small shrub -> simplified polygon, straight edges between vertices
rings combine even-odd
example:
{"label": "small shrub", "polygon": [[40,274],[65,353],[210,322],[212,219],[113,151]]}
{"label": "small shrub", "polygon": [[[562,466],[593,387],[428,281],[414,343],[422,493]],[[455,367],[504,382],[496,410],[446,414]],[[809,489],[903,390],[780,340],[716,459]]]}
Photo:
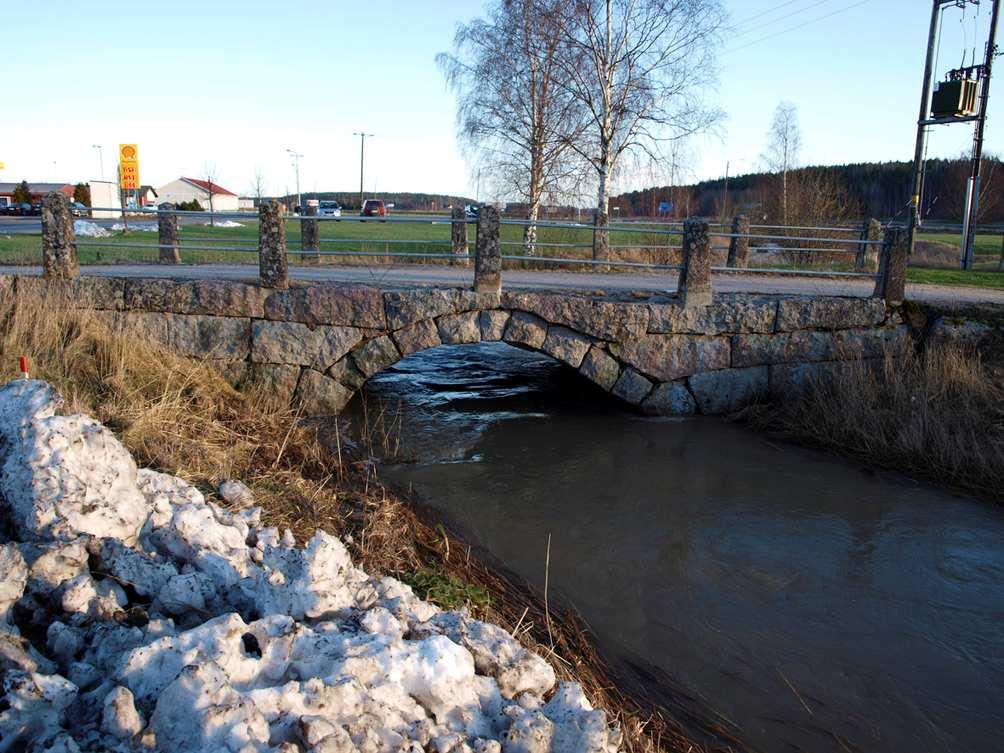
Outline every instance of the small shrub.
{"label": "small shrub", "polygon": [[429,568],[422,568],[417,571],[400,576],[401,580],[410,586],[420,598],[430,601],[444,609],[455,609],[467,605],[485,607],[490,605],[490,597],[485,589],[462,581],[444,572]]}

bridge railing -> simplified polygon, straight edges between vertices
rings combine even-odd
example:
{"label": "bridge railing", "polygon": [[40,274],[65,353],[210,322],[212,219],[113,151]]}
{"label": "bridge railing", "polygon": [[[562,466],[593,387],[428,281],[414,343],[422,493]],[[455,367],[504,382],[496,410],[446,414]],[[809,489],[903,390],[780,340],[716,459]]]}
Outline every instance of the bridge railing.
{"label": "bridge railing", "polygon": [[[875,282],[867,291],[890,300],[902,300],[909,239],[905,229],[872,221],[860,228],[752,226],[746,217],[737,216],[729,227],[696,218],[677,223],[615,223],[607,225],[502,218],[496,208],[485,205],[475,219],[458,207],[449,215],[400,215],[389,217],[320,217],[312,206],[304,216],[289,218],[277,202],[263,203],[256,216],[245,212],[190,212],[163,205],[132,220],[131,233],[106,237],[78,236],[67,199],[54,193],[43,202],[41,242],[44,272],[49,277],[72,277],[79,273],[78,250],[88,251],[90,261],[109,261],[103,254],[123,252],[124,260],[156,262],[171,265],[195,261],[258,261],[261,284],[271,287],[288,287],[289,263],[305,266],[338,263],[440,263],[473,268],[473,287],[487,291],[500,289],[503,269],[572,270],[602,274],[641,272],[675,278],[679,296],[689,305],[706,305],[712,294],[712,276],[749,275],[821,277],[851,281],[855,293],[865,292],[860,282]],[[474,254],[470,249],[468,226],[475,225]],[[138,230],[151,233],[150,241],[136,240]]]}

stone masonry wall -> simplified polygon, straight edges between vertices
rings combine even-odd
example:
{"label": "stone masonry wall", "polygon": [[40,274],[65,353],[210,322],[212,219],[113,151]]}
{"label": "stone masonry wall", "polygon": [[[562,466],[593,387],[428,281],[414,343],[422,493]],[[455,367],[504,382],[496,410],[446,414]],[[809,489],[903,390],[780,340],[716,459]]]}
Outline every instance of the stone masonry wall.
{"label": "stone masonry wall", "polygon": [[411,353],[438,345],[498,341],[551,355],[616,396],[652,415],[723,414],[768,396],[783,397],[801,389],[813,376],[833,371],[848,361],[877,358],[910,342],[899,310],[889,310],[880,299],[716,294],[710,306],[686,309],[674,296],[580,294],[518,291],[495,294],[443,288],[387,289],[355,284],[318,284],[274,290],[239,282],[88,277],[49,283],[37,277],[0,278],[0,285],[16,285],[18,297],[42,297],[48,284],[70,290],[73,299],[100,312],[112,326],[146,334],[187,355],[213,360],[236,385],[252,377],[269,383],[279,398],[302,401],[308,413],[338,413],[364,381]]}

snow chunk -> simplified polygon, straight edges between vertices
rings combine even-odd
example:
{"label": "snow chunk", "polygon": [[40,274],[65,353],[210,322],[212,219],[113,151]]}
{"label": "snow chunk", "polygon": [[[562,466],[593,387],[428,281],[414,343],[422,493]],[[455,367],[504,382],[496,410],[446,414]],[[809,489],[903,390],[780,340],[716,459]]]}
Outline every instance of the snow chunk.
{"label": "snow chunk", "polygon": [[9,616],[12,606],[23,594],[28,575],[27,565],[19,549],[16,544],[11,543],[0,546],[0,624],[9,624]]}
{"label": "snow chunk", "polygon": [[132,457],[112,433],[92,418],[81,415],[50,416],[33,421],[22,433],[22,437],[9,454],[0,478],[0,488],[10,508],[16,528],[23,537],[36,540],[73,540],[82,533],[134,542],[147,516],[147,506],[136,485],[137,469]]}
{"label": "snow chunk", "polygon": [[106,696],[103,707],[101,729],[117,738],[125,740],[130,738],[139,733],[144,727],[143,721],[135,707],[132,693],[126,688],[118,685]]}
{"label": "snow chunk", "polygon": [[202,225],[207,226],[213,225],[216,227],[228,228],[243,227],[243,223],[231,220],[216,220],[215,222],[207,221],[201,223]]}
{"label": "snow chunk", "polygon": [[62,399],[50,384],[41,380],[16,379],[0,387],[0,435],[7,445],[19,440],[26,429],[35,421],[55,415],[56,410],[62,406]]}
{"label": "snow chunk", "polygon": [[74,235],[84,237],[95,237],[99,238],[108,237],[112,234],[107,230],[94,222],[79,219],[74,221]]}
{"label": "snow chunk", "polygon": [[510,699],[526,691],[542,696],[554,686],[556,680],[554,670],[540,657],[524,648],[504,630],[498,626],[472,619],[462,612],[446,612],[435,616],[417,631],[441,633],[466,648],[473,654],[478,671],[496,679],[503,696]]}
{"label": "snow chunk", "polygon": [[229,504],[241,507],[248,507],[254,504],[253,494],[248,486],[241,481],[230,479],[223,479],[218,486],[218,492],[221,498]]}
{"label": "snow chunk", "polygon": [[111,231],[125,231],[154,232],[158,231],[158,224],[153,222],[134,222],[129,224],[128,227],[122,222],[116,222],[111,227]]}

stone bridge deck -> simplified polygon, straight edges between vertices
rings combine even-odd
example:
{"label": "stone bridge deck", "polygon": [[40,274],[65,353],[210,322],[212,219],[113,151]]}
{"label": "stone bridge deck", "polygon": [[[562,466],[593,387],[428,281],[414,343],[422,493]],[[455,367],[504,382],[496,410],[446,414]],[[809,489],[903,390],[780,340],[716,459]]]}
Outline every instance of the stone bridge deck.
{"label": "stone bridge deck", "polygon": [[51,291],[66,291],[78,305],[92,308],[113,327],[151,337],[189,356],[210,359],[237,385],[249,379],[264,380],[280,397],[300,400],[311,414],[338,413],[365,381],[410,354],[439,345],[499,341],[552,356],[624,401],[654,415],[722,414],[760,398],[797,391],[815,374],[828,372],[849,361],[878,358],[910,341],[900,310],[876,298],[716,293],[710,306],[684,307],[675,295],[655,291],[607,294],[521,290],[486,293],[451,287],[390,288],[348,283],[296,284],[284,291],[238,281],[87,277],[61,281],[29,276],[0,276],[0,287],[12,288],[19,299],[42,298]]}

